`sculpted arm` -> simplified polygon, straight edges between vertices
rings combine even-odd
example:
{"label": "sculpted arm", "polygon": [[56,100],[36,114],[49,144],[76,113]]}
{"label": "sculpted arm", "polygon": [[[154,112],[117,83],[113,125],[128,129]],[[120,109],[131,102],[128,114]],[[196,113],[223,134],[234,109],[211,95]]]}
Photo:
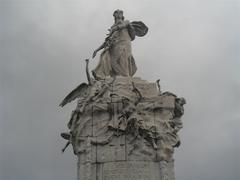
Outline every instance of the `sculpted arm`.
{"label": "sculpted arm", "polygon": [[99,50],[103,49],[105,46],[105,41],[103,44],[96,49],[93,53],[92,58],[94,58]]}

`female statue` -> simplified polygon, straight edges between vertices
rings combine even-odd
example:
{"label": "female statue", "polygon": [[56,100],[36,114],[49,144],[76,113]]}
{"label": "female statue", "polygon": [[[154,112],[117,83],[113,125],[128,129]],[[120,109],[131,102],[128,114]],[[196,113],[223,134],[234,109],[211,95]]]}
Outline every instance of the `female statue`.
{"label": "female statue", "polygon": [[100,60],[96,68],[92,72],[95,79],[103,79],[107,76],[133,76],[137,69],[134,58],[133,59],[131,48],[131,41],[135,39],[135,35],[140,37],[145,35],[149,29],[141,22],[129,22],[128,20],[124,20],[123,11],[121,10],[116,10],[113,14],[115,22],[114,22],[113,26],[109,29],[109,33],[103,44],[98,48],[94,52],[92,58],[94,58],[99,50],[104,49],[100,56]]}

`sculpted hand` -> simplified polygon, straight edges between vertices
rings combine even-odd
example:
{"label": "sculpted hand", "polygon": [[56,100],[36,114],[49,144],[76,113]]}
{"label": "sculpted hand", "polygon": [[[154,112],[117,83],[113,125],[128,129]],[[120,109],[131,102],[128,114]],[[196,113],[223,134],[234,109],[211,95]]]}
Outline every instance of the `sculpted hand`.
{"label": "sculpted hand", "polygon": [[93,52],[92,59],[96,56],[97,52],[96,50]]}

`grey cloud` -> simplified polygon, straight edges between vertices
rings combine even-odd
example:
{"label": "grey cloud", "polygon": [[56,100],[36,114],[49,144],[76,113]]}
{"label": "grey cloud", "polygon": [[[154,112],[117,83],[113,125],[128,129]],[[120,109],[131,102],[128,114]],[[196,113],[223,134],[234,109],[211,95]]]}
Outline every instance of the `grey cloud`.
{"label": "grey cloud", "polygon": [[[176,180],[196,180],[200,179],[213,180],[237,180],[240,176],[239,172],[240,164],[239,154],[240,148],[238,137],[239,137],[240,115],[239,111],[240,103],[239,92],[240,88],[239,57],[240,48],[239,29],[240,25],[237,21],[239,14],[239,2],[234,0],[218,0],[202,1],[198,0],[168,1],[163,0],[159,1],[118,0],[114,1],[106,0],[80,1],[74,0],[68,1],[16,0],[0,1],[1,15],[1,27],[0,92],[0,139],[0,180],[7,180],[50,180],[76,179],[76,159],[69,148],[65,154],[61,154],[61,149],[65,142],[60,138],[59,133],[65,130],[71,111],[75,106],[74,102],[63,109],[57,106],[63,97],[71,90],[81,82],[86,81],[84,69],[84,59],[90,57],[92,52],[103,40],[108,28],[112,23],[112,11],[118,8],[125,10],[125,17],[130,20],[143,20],[149,27],[149,33],[143,38],[136,39],[133,43],[133,51],[138,67],[137,75],[150,81],[160,78],[163,91],[171,91],[187,99],[186,112],[183,118],[184,127],[181,132],[182,146],[176,150],[175,158]],[[97,64],[97,58],[90,65],[92,69]]]}

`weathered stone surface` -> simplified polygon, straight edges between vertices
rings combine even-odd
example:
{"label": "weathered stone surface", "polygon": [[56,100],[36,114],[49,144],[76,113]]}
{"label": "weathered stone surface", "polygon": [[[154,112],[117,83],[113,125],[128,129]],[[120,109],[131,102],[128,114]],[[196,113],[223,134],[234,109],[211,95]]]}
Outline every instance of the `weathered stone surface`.
{"label": "weathered stone surface", "polygon": [[79,137],[79,139],[81,138],[80,144],[73,146],[77,155],[78,155],[79,163],[81,164],[92,163],[97,162],[97,146],[92,145],[92,141],[96,141],[97,138],[95,137]]}
{"label": "weathered stone surface", "polygon": [[89,60],[86,60],[86,71],[88,83],[82,83],[70,93],[64,99],[60,104],[62,107],[68,103],[78,98],[77,108],[72,112],[70,120],[68,124],[69,132],[60,134],[67,142],[62,152],[71,144],[73,148],[74,153],[78,158],[78,180],[175,180],[174,173],[174,163],[173,156],[174,148],[180,146],[180,140],[177,133],[182,127],[181,117],[184,112],[183,106],[186,102],[184,98],[179,98],[174,94],[170,92],[162,92],[159,78],[155,83],[149,82],[138,77],[132,77],[136,71],[135,61],[132,55],[131,46],[131,41],[137,36],[142,37],[147,33],[148,29],[146,25],[140,21],[129,22],[123,18],[123,11],[117,9],[113,14],[115,22],[109,30],[109,32],[103,44],[95,50],[92,57],[94,58],[99,50],[104,49],[100,56],[100,60],[96,68],[92,71],[94,79],[91,78],[88,68]]}
{"label": "weathered stone surface", "polygon": [[180,146],[180,140],[177,133],[182,127],[181,117],[184,112],[183,106],[186,101],[169,92],[163,93],[159,92],[155,83],[150,83],[139,78],[122,77],[110,78],[93,83],[84,97],[79,99],[77,108],[72,113],[68,126],[70,130],[69,140],[73,146],[74,152],[78,157],[78,180],[86,179],[97,180],[154,180],[174,180],[174,168],[173,157],[174,147]]}
{"label": "weathered stone surface", "polygon": [[78,168],[77,177],[78,175],[77,179],[80,180],[98,180],[97,177],[97,164],[90,163],[86,163],[84,164],[78,163]]}
{"label": "weathered stone surface", "polygon": [[[109,107],[105,110],[99,108],[99,106],[93,106],[93,112],[92,117],[93,121],[91,125],[92,125],[93,135],[95,137],[104,136],[108,136],[105,134],[108,129],[108,126],[109,122],[111,119],[112,118],[111,115],[108,110]],[[109,104],[105,105],[108,106],[108,105]]]}
{"label": "weathered stone surface", "polygon": [[123,135],[118,137],[114,136],[111,141],[111,142],[104,146],[100,145],[97,145],[97,163],[101,162],[109,162],[122,161],[126,160],[126,153],[125,135]]}
{"label": "weathered stone surface", "polygon": [[152,148],[152,144],[146,140],[141,138],[140,137],[136,138],[132,136],[127,136],[126,141],[126,159],[129,161],[156,161],[157,152],[156,150]]}
{"label": "weathered stone surface", "polygon": [[160,179],[160,173],[159,169],[160,169],[159,163],[154,162],[134,161],[126,161],[122,162],[114,162],[104,163],[103,166],[103,170],[102,174],[103,176],[103,180],[151,180]]}
{"label": "weathered stone surface", "polygon": [[113,97],[113,102],[117,102],[117,101],[121,100],[122,97],[126,97],[133,101],[136,100],[136,95],[132,92],[133,88],[132,84],[133,82],[142,95],[145,99],[145,100],[149,100],[152,98],[156,97],[158,95],[158,91],[155,83],[150,83],[145,80],[140,79],[142,78],[136,77],[132,77],[134,78],[128,77],[116,77],[116,79],[113,83],[112,87],[112,93],[116,95],[114,96]]}
{"label": "weathered stone surface", "polygon": [[81,180],[175,180],[174,173],[174,165],[173,161],[168,162],[164,161],[159,162],[149,161],[113,161],[115,162],[93,163],[87,163],[83,164],[79,163],[78,166],[78,179]]}

